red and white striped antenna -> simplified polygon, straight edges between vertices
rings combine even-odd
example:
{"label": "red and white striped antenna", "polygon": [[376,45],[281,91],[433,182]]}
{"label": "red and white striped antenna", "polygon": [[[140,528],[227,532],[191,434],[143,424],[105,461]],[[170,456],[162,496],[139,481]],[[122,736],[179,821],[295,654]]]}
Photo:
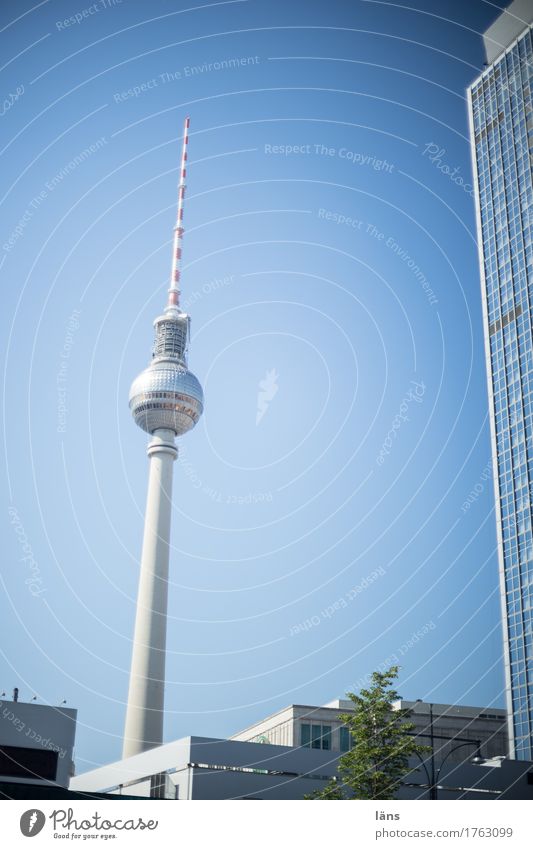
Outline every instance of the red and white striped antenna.
{"label": "red and white striped antenna", "polygon": [[178,186],[178,201],[176,225],[174,229],[173,252],[172,268],[170,286],[168,293],[168,307],[178,307],[180,294],[180,279],[181,241],[184,231],[183,226],[183,212],[185,189],[188,137],[188,133],[190,122],[190,118],[186,116],[184,126],[182,152],[180,171],[180,176]]}

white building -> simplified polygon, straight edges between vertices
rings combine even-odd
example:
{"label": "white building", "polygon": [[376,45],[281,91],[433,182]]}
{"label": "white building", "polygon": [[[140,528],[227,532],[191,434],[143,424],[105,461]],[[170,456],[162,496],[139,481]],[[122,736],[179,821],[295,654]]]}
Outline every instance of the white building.
{"label": "white building", "polygon": [[[198,737],[186,737],[75,777],[71,782],[71,789],[80,792],[102,792],[121,795],[174,799],[300,799],[325,785],[337,771],[338,757],[349,748],[349,735],[338,715],[352,709],[351,701],[337,700],[324,706],[292,705],[259,722],[228,740]],[[417,735],[427,745],[433,744],[434,759],[429,756],[424,767],[414,759],[399,798],[413,799],[429,797],[432,770],[432,789],[439,798],[456,799],[533,798],[533,764],[507,760],[506,714],[504,710],[402,701],[393,704],[394,709],[411,709]],[[480,753],[485,761],[477,763],[472,759]]]}
{"label": "white building", "polygon": [[[395,709],[411,709],[416,732],[421,738],[422,743],[428,744],[433,727],[434,750],[441,759],[458,743],[452,740],[460,736],[461,741],[472,740],[474,750],[476,741],[480,742],[483,755],[489,758],[508,755],[506,711],[502,709],[427,703],[400,700],[392,704]],[[292,705],[283,709],[234,735],[230,739],[287,746],[301,746],[323,751],[344,752],[349,749],[350,741],[348,730],[339,718],[339,713],[351,713],[353,706],[350,700],[335,700],[323,706]],[[468,746],[450,754],[451,761],[457,763],[469,758]]]}
{"label": "white building", "polygon": [[[253,799],[258,800],[298,800],[323,787],[336,773],[340,753],[299,747],[286,747],[238,741],[197,737],[187,737],[72,778],[70,790],[79,793],[104,793],[116,796],[185,800]],[[479,764],[468,761],[458,764],[449,757],[441,770],[441,760],[435,773],[435,799],[471,799],[489,801],[497,799],[533,799],[533,763],[498,758]],[[430,773],[414,761],[399,794],[400,799],[428,799],[431,793]]]}
{"label": "white building", "polygon": [[186,737],[75,777],[71,781],[70,790],[86,792],[103,792],[122,795],[185,800],[196,799],[300,799],[324,785],[336,772],[337,758],[329,752],[274,746],[260,746],[253,743],[198,737]]}

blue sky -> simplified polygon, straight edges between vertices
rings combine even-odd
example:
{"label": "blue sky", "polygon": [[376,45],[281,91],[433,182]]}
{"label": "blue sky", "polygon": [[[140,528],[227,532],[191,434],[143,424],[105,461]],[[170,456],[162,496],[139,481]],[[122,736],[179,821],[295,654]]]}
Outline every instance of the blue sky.
{"label": "blue sky", "polygon": [[[322,704],[361,684],[373,670],[398,661],[403,698],[503,706],[502,647],[482,327],[465,90],[484,65],[480,33],[494,20],[502,3],[416,2],[410,8],[383,2],[270,2],[251,0],[193,5],[162,1],[2,3],[3,59],[1,263],[4,447],[1,687],[54,704],[64,699],[79,710],[76,755],[78,772],[120,757],[147,481],[146,438],[129,417],[129,383],[150,359],[153,320],[162,307],[168,283],[182,122],[191,115],[182,294],[192,316],[190,366],[204,386],[206,405],[201,423],[184,438],[175,470],[168,636],[166,740],[189,734],[225,737],[290,703]],[[260,383],[267,380],[272,397],[257,424]]]}

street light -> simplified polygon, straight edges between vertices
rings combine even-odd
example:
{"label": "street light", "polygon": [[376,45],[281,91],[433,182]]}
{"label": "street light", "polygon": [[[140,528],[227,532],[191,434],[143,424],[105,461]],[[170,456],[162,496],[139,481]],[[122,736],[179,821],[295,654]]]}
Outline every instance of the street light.
{"label": "street light", "polygon": [[[427,768],[426,763],[418,753],[415,753],[419,759],[426,775],[428,781],[429,795],[429,799],[436,800],[438,797],[438,785],[439,779],[443,766],[450,755],[459,749],[468,745],[476,747],[476,752],[470,763],[478,764],[483,763],[484,759],[481,753],[481,740],[470,740],[460,737],[449,737],[434,734],[433,704],[429,703],[429,734],[421,734],[416,732],[409,736],[430,737],[431,761],[431,776]],[[437,769],[435,767],[435,754],[434,741],[438,739],[452,741],[457,741],[458,744],[449,749]]]}
{"label": "street light", "polygon": [[431,798],[436,799],[439,797],[437,795],[439,778],[443,767],[446,761],[451,754],[459,749],[468,745],[476,745],[476,753],[470,762],[478,764],[483,762],[484,758],[482,757],[480,749],[481,745],[481,741],[467,741],[451,748],[446,754],[440,764],[435,776],[435,782],[431,789],[432,790],[432,794]]}
{"label": "street light", "polygon": [[[419,753],[414,753],[418,758],[424,770],[427,779],[430,799],[436,800],[438,796],[439,779],[444,765],[450,755],[463,747],[475,745],[476,749],[476,753],[470,761],[473,764],[480,764],[485,762],[485,758],[481,754],[481,742],[477,740],[471,740],[462,742],[448,750],[445,756],[437,769],[435,769],[434,747],[431,748],[431,775],[429,772],[425,762]],[[453,740],[459,738],[454,738],[444,737],[440,735],[433,735],[433,739]],[[416,735],[419,736],[430,736],[428,735]]]}

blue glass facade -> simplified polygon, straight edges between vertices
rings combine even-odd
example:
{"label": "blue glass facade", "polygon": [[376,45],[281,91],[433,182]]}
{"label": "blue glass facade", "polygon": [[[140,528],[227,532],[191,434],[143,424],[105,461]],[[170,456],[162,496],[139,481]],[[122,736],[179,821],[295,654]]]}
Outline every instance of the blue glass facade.
{"label": "blue glass facade", "polygon": [[529,26],[470,88],[470,114],[477,206],[493,458],[495,477],[497,532],[499,548],[507,696],[510,721],[511,755],[519,759],[533,759],[533,544],[532,517],[533,491],[533,242],[533,194],[531,160],[533,149],[533,51],[532,32]]}

